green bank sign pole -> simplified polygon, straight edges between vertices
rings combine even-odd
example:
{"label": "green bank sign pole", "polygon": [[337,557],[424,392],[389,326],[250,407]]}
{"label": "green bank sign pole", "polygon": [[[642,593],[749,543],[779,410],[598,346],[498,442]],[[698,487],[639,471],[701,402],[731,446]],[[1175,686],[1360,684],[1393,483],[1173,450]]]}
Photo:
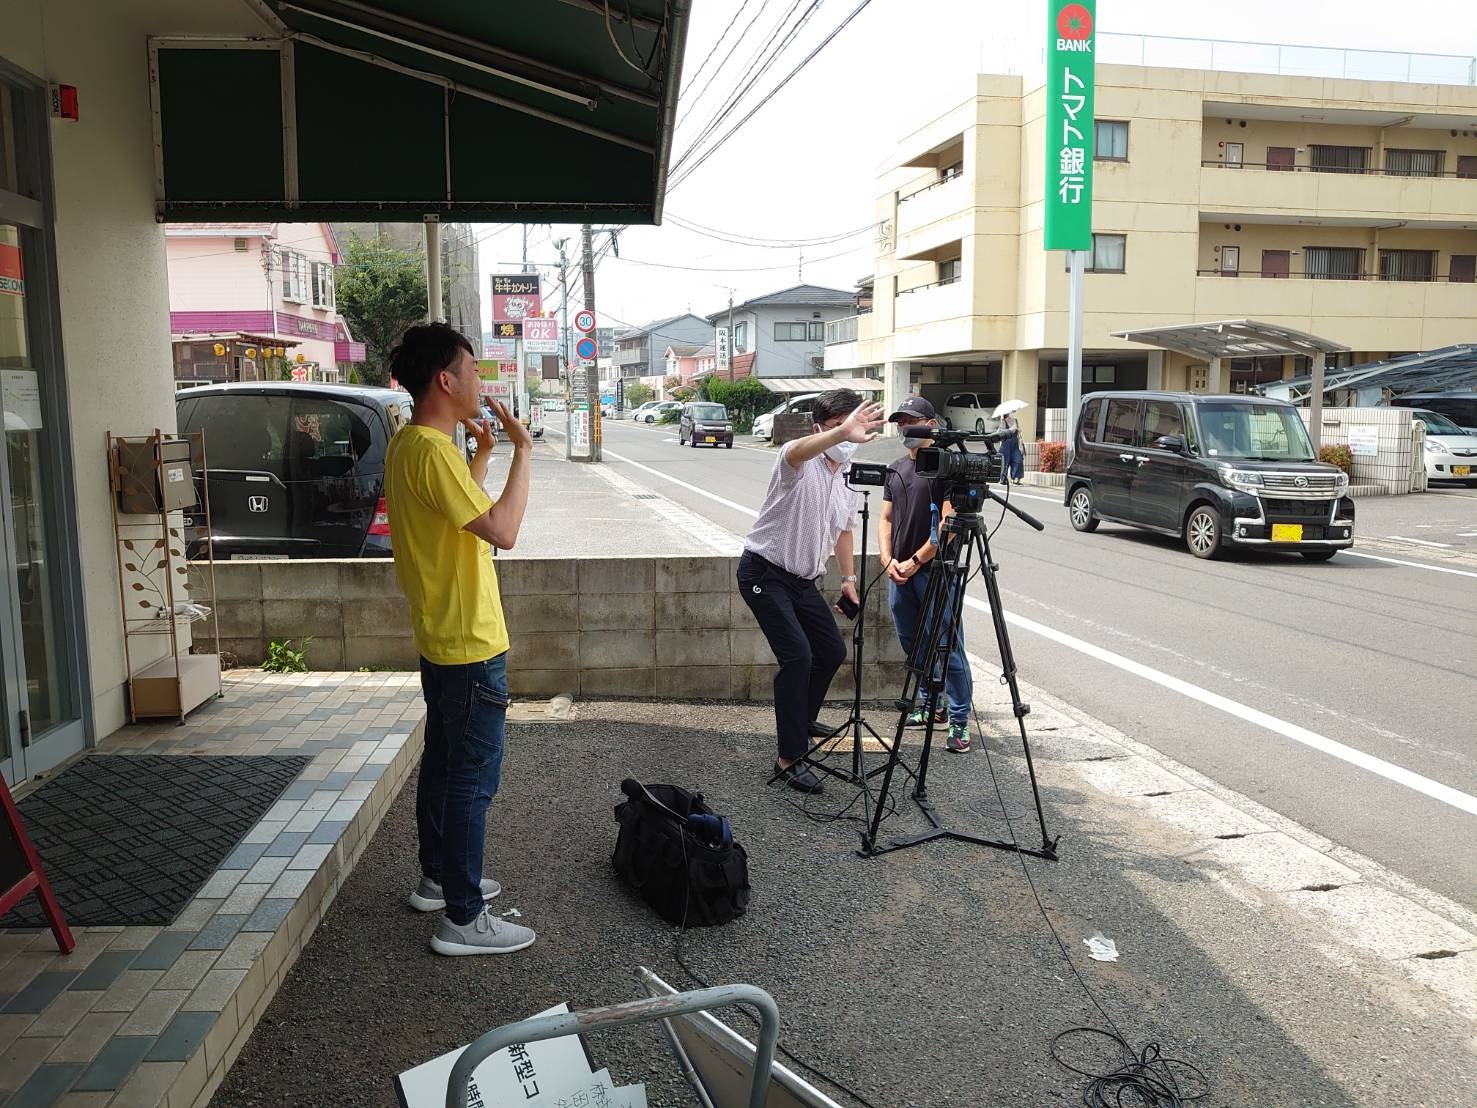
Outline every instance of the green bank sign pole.
{"label": "green bank sign pole", "polygon": [[1048,0],[1046,100],[1044,249],[1069,251],[1070,274],[1067,422],[1069,455],[1075,441],[1075,428],[1081,404],[1083,312],[1083,278],[1087,251],[1092,250],[1092,196],[1095,68],[1095,0]]}

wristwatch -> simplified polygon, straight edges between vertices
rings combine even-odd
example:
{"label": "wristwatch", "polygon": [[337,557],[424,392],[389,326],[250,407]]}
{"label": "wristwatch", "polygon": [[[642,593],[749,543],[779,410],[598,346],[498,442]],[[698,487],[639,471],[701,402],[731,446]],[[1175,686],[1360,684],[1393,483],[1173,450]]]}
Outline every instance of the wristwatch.
{"label": "wristwatch", "polygon": [[843,584],[848,583],[855,583],[858,579],[855,574],[841,576],[841,580]]}

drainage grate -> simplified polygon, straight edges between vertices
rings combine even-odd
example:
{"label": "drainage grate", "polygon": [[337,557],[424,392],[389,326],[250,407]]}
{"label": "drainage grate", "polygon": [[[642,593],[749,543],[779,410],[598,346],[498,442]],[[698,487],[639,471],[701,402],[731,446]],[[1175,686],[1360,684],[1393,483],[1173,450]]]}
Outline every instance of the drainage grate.
{"label": "drainage grate", "polygon": [[655,500],[661,498],[659,494],[654,494],[647,493],[643,494],[633,494],[633,499],[644,500]]}
{"label": "drainage grate", "polygon": [[1427,960],[1436,960],[1457,957],[1457,952],[1449,950],[1442,949],[1415,954],[1416,958]]}
{"label": "drainage grate", "polygon": [[1312,884],[1301,887],[1301,891],[1324,892],[1330,892],[1336,890],[1343,886],[1338,884],[1326,883]]}
{"label": "drainage grate", "polygon": [[1241,839],[1247,837],[1245,833],[1228,833],[1214,836],[1220,840],[1232,840]]}

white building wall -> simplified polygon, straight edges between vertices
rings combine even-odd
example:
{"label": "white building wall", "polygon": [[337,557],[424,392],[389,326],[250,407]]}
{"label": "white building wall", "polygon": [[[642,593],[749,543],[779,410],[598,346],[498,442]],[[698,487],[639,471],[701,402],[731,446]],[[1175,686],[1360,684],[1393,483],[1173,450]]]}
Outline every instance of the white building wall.
{"label": "white building wall", "polygon": [[176,430],[169,330],[169,301],[163,229],[154,219],[154,168],[146,41],[148,33],[260,33],[262,24],[240,0],[111,0],[104,4],[80,0],[5,0],[0,56],[39,79],[78,86],[79,122],[52,121],[51,136],[61,323],[79,518],[74,523],[80,549],[96,736],[103,736],[123,724],[125,667],[104,438],[106,431],[135,435]]}

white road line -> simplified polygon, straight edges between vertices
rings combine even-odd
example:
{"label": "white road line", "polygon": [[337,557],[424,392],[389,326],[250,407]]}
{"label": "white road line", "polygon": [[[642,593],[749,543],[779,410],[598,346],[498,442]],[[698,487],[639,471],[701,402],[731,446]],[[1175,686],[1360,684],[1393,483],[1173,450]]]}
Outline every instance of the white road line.
{"label": "white road line", "polygon": [[1451,574],[1472,578],[1477,578],[1477,572],[1410,561],[1401,559],[1391,558],[1350,550],[1343,550],[1340,555],[1379,561],[1391,564],[1435,572]]}
{"label": "white road line", "polygon": [[[1006,620],[1016,626],[1197,701],[1222,712],[1332,756],[1470,814],[1477,815],[1477,798],[1421,775],[1168,674],[1022,616],[1006,612]],[[606,453],[657,477],[750,516],[757,516],[756,511],[616,454]],[[1399,562],[1395,563],[1476,577],[1477,573]],[[988,604],[966,594],[964,603],[988,613]]]}
{"label": "white road line", "polygon": [[[1012,624],[1237,718],[1332,756],[1470,814],[1477,815],[1477,796],[1473,796],[1411,771],[1163,672],[1027,618],[1006,612],[1006,620]],[[966,595],[964,603],[983,611],[990,611],[986,603]]]}
{"label": "white road line", "polygon": [[1461,537],[1468,538],[1477,537],[1477,531],[1472,532],[1457,533],[1457,537]]}
{"label": "white road line", "polygon": [[1420,545],[1447,549],[1451,548],[1452,544],[1443,543],[1401,536],[1391,535],[1386,537],[1387,540],[1406,542]]}

